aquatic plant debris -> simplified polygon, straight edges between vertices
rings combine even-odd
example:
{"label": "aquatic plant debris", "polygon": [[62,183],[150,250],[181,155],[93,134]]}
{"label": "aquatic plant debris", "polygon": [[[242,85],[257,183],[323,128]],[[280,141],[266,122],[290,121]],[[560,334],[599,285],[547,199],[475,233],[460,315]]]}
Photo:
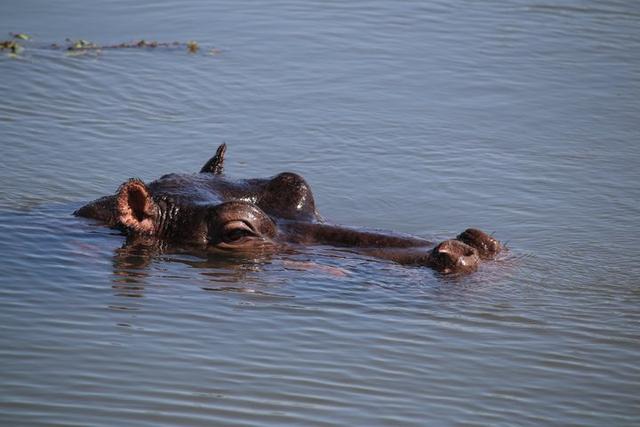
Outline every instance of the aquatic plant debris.
{"label": "aquatic plant debris", "polygon": [[100,47],[93,43],[86,40],[81,39],[74,42],[72,40],[68,39],[65,41],[73,43],[69,46],[68,46],[67,50],[72,50],[93,49],[100,49],[98,48]]}
{"label": "aquatic plant debris", "polygon": [[11,36],[17,39],[24,40],[31,40],[32,37],[29,35],[25,33],[9,33]]}
{"label": "aquatic plant debris", "polygon": [[24,50],[24,48],[14,40],[8,40],[4,41],[0,41],[0,50],[9,50],[10,53],[16,55],[20,53]]}
{"label": "aquatic plant debris", "polygon": [[[172,42],[167,42],[149,41],[142,39],[137,41],[108,45],[100,45],[83,39],[75,40],[67,39],[68,46],[65,48],[69,51],[95,51],[111,49],[144,49],[167,48],[172,48],[185,47],[189,53],[197,53],[199,49],[199,44],[195,41],[189,41],[185,43],[176,41]],[[51,47],[58,48],[61,46],[55,45]]]}
{"label": "aquatic plant debris", "polygon": [[[63,44],[53,43],[45,47],[56,50],[61,49],[67,51],[69,55],[73,56],[90,55],[100,55],[103,50],[128,49],[154,49],[158,48],[177,49],[181,48],[186,50],[189,54],[195,54],[201,51],[201,46],[197,41],[191,40],[184,42],[175,41],[171,42],[162,42],[142,39],[134,41],[103,45],[84,39],[75,39],[67,38]],[[18,43],[19,40],[32,41],[32,36],[26,33],[8,33],[13,38],[10,40],[0,41],[0,50],[9,50],[11,54],[20,54],[24,49],[22,45]],[[207,48],[203,53],[208,56],[221,54],[221,50],[216,48]],[[41,45],[36,47],[42,48],[44,46]]]}
{"label": "aquatic plant debris", "polygon": [[190,54],[191,53],[195,53],[198,51],[199,47],[198,43],[194,41],[191,41],[187,42],[187,48]]}

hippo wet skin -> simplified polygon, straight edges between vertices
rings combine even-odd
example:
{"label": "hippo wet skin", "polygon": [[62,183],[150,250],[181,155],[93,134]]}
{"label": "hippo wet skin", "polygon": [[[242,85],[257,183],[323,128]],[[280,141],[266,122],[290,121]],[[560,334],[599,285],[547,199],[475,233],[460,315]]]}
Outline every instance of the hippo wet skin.
{"label": "hippo wet skin", "polygon": [[477,229],[468,229],[454,239],[435,244],[425,239],[397,234],[361,230],[324,223],[317,210],[310,187],[301,176],[287,172],[265,179],[228,180],[222,175],[226,145],[222,144],[198,174],[168,174],[147,184],[137,179],[131,179],[122,184],[115,195],[102,197],[78,209],[75,215],[100,221],[111,227],[120,229],[129,236],[187,248],[244,252],[251,251],[277,250],[287,244],[326,245],[355,248],[362,253],[408,265],[428,266],[444,274],[473,272],[482,260],[492,259],[502,250],[502,246],[496,239]]}

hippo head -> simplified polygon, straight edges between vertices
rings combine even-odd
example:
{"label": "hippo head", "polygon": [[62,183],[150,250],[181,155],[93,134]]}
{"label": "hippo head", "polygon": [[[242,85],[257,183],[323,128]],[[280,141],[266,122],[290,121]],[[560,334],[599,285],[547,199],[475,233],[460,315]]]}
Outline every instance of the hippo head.
{"label": "hippo head", "polygon": [[122,184],[114,197],[112,224],[132,236],[153,236],[176,244],[227,249],[246,249],[270,244],[277,233],[277,223],[291,221],[314,222],[319,219],[311,191],[305,180],[297,174],[285,172],[271,178],[236,181],[227,180],[218,175],[204,174],[193,175],[169,174],[147,185],[139,179],[132,179]]}
{"label": "hippo head", "polygon": [[191,248],[245,251],[261,248],[274,248],[280,244],[330,245],[357,248],[362,253],[407,264],[428,266],[444,273],[467,273],[476,269],[481,260],[492,259],[502,248],[499,242],[480,230],[470,228],[455,238],[436,245],[422,238],[392,233],[362,230],[323,223],[316,210],[314,198],[309,186],[301,176],[288,171],[266,179],[229,180],[223,176],[223,159],[226,148],[224,143],[198,174],[168,174],[146,184],[138,179],[130,179],[121,185],[115,195],[103,197],[88,204],[76,211],[76,215],[100,220],[110,226],[123,230],[130,238]]}
{"label": "hippo head", "polygon": [[311,189],[301,176],[287,171],[266,179],[228,180],[222,176],[224,155],[227,147],[223,144],[198,174],[168,174],[147,184],[138,179],[130,179],[121,185],[114,196],[107,196],[86,205],[76,211],[76,215],[102,220],[111,226],[122,230],[131,237],[147,237],[183,246],[231,249],[244,249],[269,245],[277,234],[277,223],[289,221],[315,222],[319,219]]}
{"label": "hippo head", "polygon": [[273,220],[256,204],[250,201],[242,200],[223,201],[219,203],[193,203],[182,197],[171,196],[164,193],[155,194],[141,180],[133,179],[123,184],[116,194],[115,215],[116,225],[125,230],[130,235],[152,236],[177,243],[192,246],[203,246],[229,249],[240,248],[244,249],[269,243],[276,234],[276,226]]}

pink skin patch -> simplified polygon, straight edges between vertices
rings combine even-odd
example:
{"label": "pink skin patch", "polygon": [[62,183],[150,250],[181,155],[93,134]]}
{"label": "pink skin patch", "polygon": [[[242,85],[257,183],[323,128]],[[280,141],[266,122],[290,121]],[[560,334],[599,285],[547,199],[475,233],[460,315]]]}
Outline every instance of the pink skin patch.
{"label": "pink skin patch", "polygon": [[156,213],[156,207],[144,183],[138,180],[130,180],[121,187],[118,193],[116,204],[118,214],[118,218],[121,223],[135,232],[145,234],[153,234],[154,230],[154,220]]}
{"label": "pink skin patch", "polygon": [[341,268],[331,266],[317,263],[313,262],[291,261],[284,261],[283,264],[286,269],[299,270],[303,271],[308,270],[313,270],[317,271],[337,277],[343,277],[348,276],[348,271]]}

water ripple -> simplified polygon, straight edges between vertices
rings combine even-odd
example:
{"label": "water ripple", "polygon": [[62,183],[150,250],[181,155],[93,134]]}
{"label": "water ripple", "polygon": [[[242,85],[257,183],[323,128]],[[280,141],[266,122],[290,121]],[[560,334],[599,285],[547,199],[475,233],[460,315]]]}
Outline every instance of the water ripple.
{"label": "water ripple", "polygon": [[[640,292],[638,286],[638,119],[638,6],[629,2],[608,1],[553,4],[526,0],[503,2],[273,1],[267,7],[259,2],[160,1],[155,3],[109,0],[96,7],[76,0],[64,4],[12,5],[0,17],[4,31],[25,31],[35,36],[19,59],[0,54],[0,67],[6,88],[0,108],[0,233],[3,238],[0,283],[0,411],[3,425],[325,425],[513,425],[638,425],[640,371],[637,365]],[[287,169],[301,172],[312,185],[320,211],[332,221],[445,239],[475,225],[510,243],[508,253],[468,277],[444,277],[424,268],[410,268],[332,248],[304,248],[259,259],[216,259],[182,253],[157,255],[124,246],[123,235],[69,215],[85,201],[112,192],[130,176],[149,180],[167,172],[196,172],[223,140],[230,144],[226,173],[233,177],[269,176]],[[182,51],[110,51],[98,56],[77,57],[43,47],[71,36],[108,44],[137,39],[188,40],[222,48],[220,56],[190,55]]]}

